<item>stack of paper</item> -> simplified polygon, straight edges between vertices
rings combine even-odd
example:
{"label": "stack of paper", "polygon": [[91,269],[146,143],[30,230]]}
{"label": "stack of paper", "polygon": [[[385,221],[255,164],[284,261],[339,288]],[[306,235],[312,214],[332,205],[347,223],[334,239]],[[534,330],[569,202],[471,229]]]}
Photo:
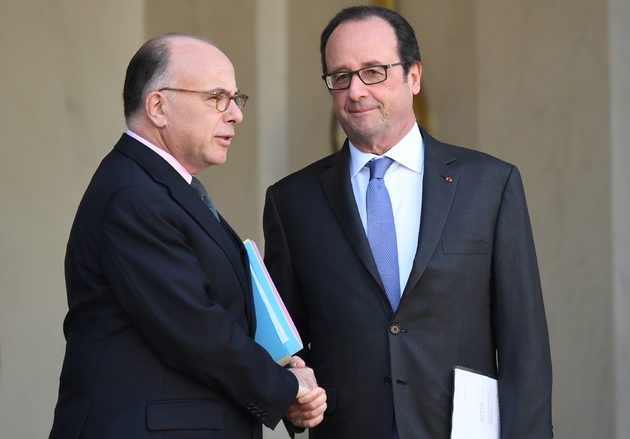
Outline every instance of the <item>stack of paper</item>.
{"label": "stack of paper", "polygon": [[255,243],[250,240],[245,240],[244,245],[248,253],[252,280],[257,326],[255,337],[255,341],[265,348],[275,361],[283,366],[289,363],[291,356],[303,348],[302,341],[286,308],[273,283]]}
{"label": "stack of paper", "polygon": [[498,385],[497,380],[466,368],[456,365],[454,379],[454,392],[451,439],[500,439],[500,419],[498,395]]}

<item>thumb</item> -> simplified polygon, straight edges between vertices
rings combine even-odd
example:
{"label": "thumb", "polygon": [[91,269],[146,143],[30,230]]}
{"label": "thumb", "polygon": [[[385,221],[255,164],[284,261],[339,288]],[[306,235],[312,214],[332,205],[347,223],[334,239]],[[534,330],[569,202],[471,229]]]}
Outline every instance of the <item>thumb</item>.
{"label": "thumb", "polygon": [[294,368],[302,368],[306,367],[306,363],[301,358],[297,356],[292,356],[290,362],[290,366]]}

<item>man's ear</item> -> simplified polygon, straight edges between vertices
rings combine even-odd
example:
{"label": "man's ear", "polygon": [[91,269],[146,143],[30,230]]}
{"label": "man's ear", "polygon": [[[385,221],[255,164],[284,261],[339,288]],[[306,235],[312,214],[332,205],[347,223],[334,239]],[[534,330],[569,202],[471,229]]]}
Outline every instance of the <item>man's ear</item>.
{"label": "man's ear", "polygon": [[166,102],[164,94],[158,91],[150,92],[145,101],[145,111],[147,116],[156,127],[163,128],[167,125],[166,110],[168,103]]}
{"label": "man's ear", "polygon": [[417,61],[413,64],[411,66],[409,70],[408,79],[411,85],[413,94],[416,95],[420,92],[421,86],[422,67],[421,63]]}

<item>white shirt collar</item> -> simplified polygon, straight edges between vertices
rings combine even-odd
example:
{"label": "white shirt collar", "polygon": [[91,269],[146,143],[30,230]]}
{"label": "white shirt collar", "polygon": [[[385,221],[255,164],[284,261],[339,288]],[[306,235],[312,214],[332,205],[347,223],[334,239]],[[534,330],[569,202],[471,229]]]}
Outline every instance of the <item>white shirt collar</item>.
{"label": "white shirt collar", "polygon": [[[417,124],[414,124],[411,129],[400,142],[385,153],[384,156],[392,159],[396,162],[414,172],[422,174],[424,156],[423,151],[424,147],[423,143],[423,139]],[[378,156],[374,154],[362,152],[358,149],[349,141],[350,151],[350,175],[352,179],[362,170],[369,161]]]}
{"label": "white shirt collar", "polygon": [[173,167],[185,180],[189,185],[192,180],[192,176],[176,158],[169,153],[153,144],[147,140],[130,130],[126,130],[126,134],[140,142],[159,155]]}

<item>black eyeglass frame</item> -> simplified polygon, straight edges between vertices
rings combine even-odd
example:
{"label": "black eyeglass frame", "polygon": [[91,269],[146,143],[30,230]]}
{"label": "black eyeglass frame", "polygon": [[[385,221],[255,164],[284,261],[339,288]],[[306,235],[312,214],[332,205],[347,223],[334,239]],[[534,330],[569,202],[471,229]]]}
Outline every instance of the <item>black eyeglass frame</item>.
{"label": "black eyeglass frame", "polygon": [[[329,90],[344,90],[349,88],[351,84],[353,75],[356,74],[365,85],[373,85],[381,83],[387,80],[388,76],[387,71],[392,67],[406,64],[403,62],[398,62],[385,65],[375,65],[369,66],[353,71],[339,71],[326,74],[321,77],[325,81],[326,85]],[[361,72],[371,69],[376,68],[383,68],[385,74],[383,79],[375,82],[366,82],[364,78],[362,77]],[[349,74],[348,85],[344,87],[336,88],[332,85],[332,76],[339,74]]]}
{"label": "black eyeglass frame", "polygon": [[[245,106],[246,102],[250,98],[246,95],[241,93],[237,93],[233,95],[226,91],[206,91],[183,89],[179,88],[163,87],[158,90],[159,92],[166,91],[182,92],[199,94],[206,95],[213,98],[216,98],[215,105],[217,111],[224,112],[228,109],[230,101],[234,101],[238,108],[242,110]],[[219,109],[219,103],[228,96],[224,109]]]}

